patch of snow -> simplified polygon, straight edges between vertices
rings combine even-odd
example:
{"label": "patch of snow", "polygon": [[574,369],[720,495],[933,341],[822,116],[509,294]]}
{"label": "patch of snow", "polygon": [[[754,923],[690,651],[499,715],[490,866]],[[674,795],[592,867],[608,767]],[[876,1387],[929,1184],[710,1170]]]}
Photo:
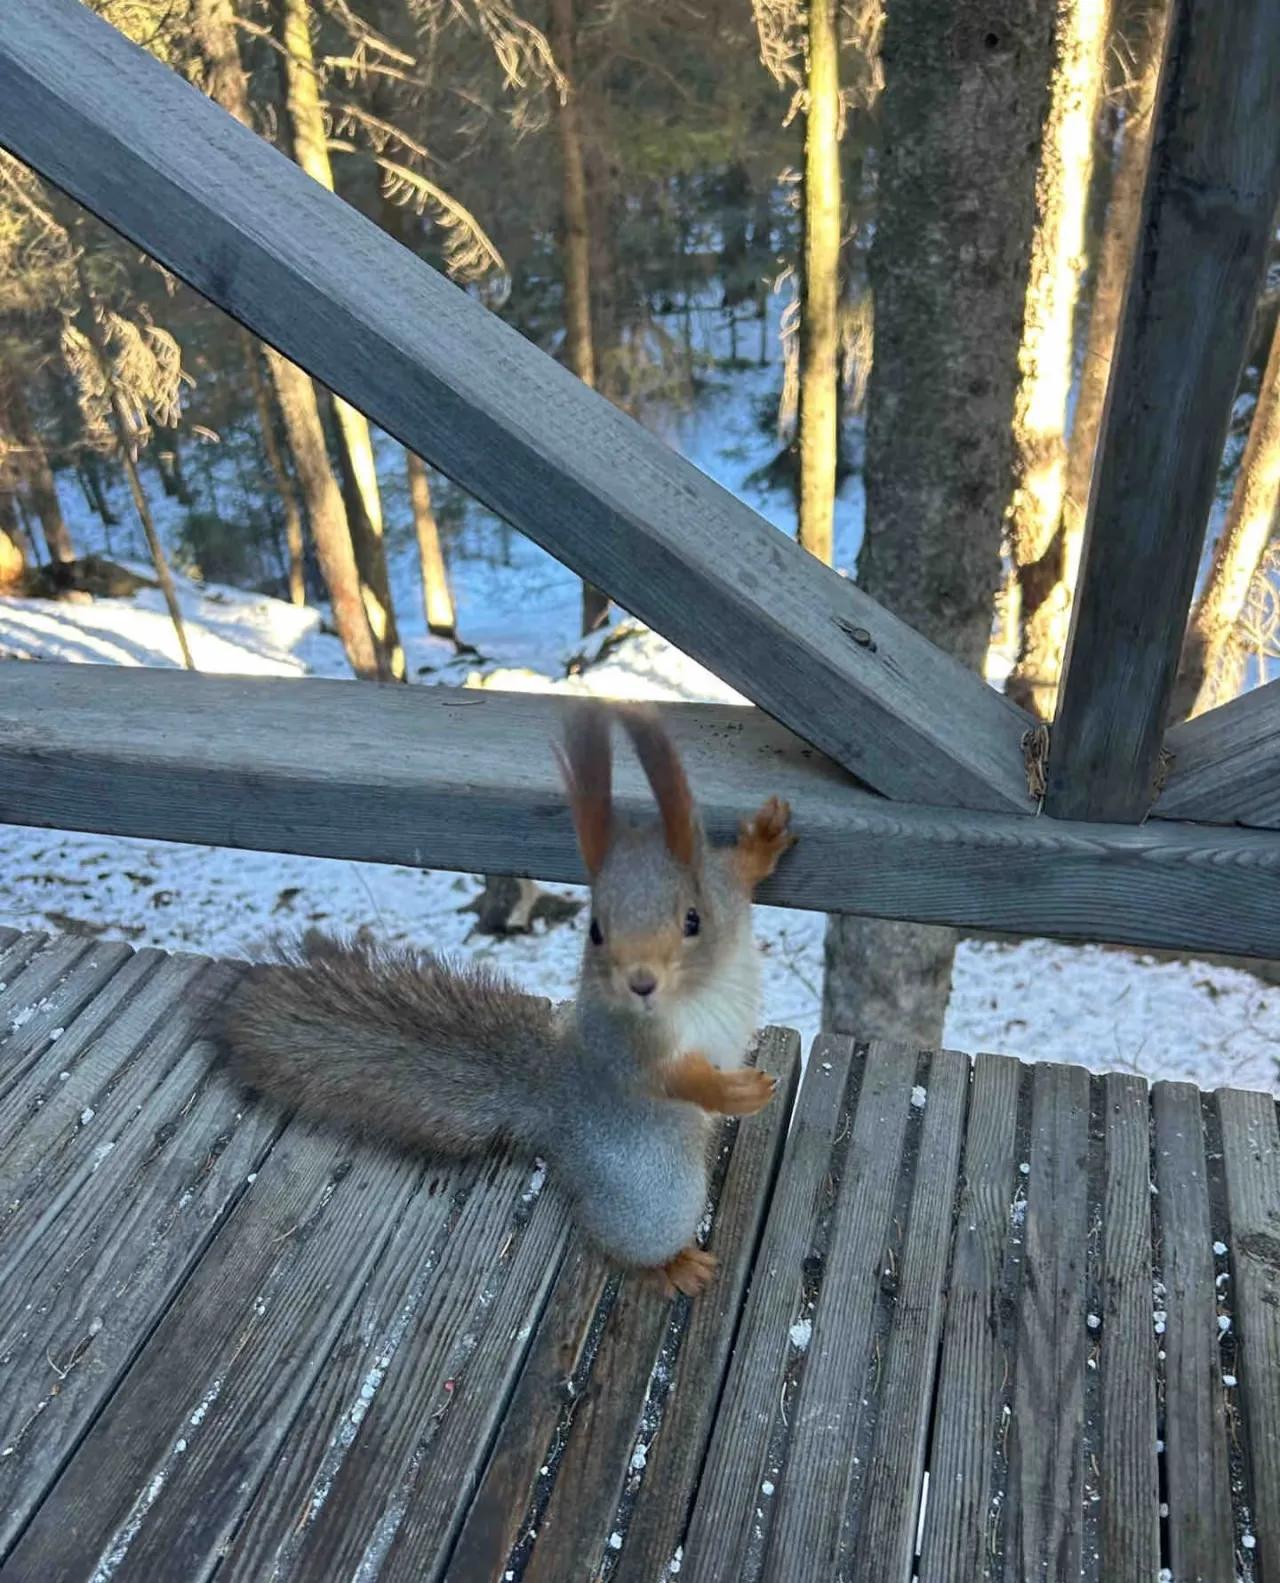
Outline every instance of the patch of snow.
{"label": "patch of snow", "polygon": [[792,1346],[799,1351],[806,1351],[810,1343],[812,1335],[812,1319],[805,1317],[793,1323],[789,1330],[789,1338]]}

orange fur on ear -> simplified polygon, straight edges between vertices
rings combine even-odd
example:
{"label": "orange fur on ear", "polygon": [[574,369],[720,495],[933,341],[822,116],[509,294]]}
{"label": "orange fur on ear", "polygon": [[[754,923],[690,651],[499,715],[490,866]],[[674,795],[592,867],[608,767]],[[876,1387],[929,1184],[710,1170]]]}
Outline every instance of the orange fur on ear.
{"label": "orange fur on ear", "polygon": [[566,718],[563,749],[557,744],[555,749],[564,780],[581,853],[589,874],[594,877],[602,867],[611,841],[612,827],[610,721],[607,712],[597,703],[589,702],[574,706]]}
{"label": "orange fur on ear", "polygon": [[628,705],[618,709],[619,717],[631,740],[658,804],[668,850],[679,863],[692,867],[698,850],[696,810],[686,776],[674,746],[653,709],[642,705]]}

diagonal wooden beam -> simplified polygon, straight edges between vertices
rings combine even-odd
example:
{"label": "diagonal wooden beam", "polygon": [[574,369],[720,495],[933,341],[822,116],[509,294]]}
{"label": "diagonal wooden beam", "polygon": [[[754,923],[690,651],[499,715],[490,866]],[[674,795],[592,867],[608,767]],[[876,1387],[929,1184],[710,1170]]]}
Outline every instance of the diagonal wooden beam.
{"label": "diagonal wooden beam", "polygon": [[826,568],[361,216],[74,0],[24,0],[5,8],[0,35],[0,140],[3,144],[592,582],[876,789],[920,801],[1012,810],[1029,808],[1019,747],[1027,717],[970,673]]}
{"label": "diagonal wooden beam", "polygon": [[1275,0],[1174,0],[1139,246],[1112,372],[1058,713],[1052,732],[1045,811],[1064,818],[1139,821],[1153,803],[1167,708],[1233,402],[1280,199],[1280,17]]}
{"label": "diagonal wooden beam", "polygon": [[[170,671],[0,661],[0,822],[420,866],[579,881],[584,877],[551,746],[561,730],[566,697],[438,687],[376,687],[350,682],[196,676]],[[760,895],[767,903],[989,930],[1280,957],[1280,834],[1151,820],[1143,826],[1095,825],[891,802],[860,789],[847,774],[755,709],[669,704],[661,712],[684,758],[706,825],[716,838],[732,838],[740,818],[775,793],[791,800],[799,842]],[[618,747],[614,791],[624,816],[653,818],[652,798],[630,753]]]}
{"label": "diagonal wooden beam", "polygon": [[1172,759],[1168,780],[1153,810],[1159,817],[1280,830],[1280,680],[1255,689],[1170,730],[1165,742]]}

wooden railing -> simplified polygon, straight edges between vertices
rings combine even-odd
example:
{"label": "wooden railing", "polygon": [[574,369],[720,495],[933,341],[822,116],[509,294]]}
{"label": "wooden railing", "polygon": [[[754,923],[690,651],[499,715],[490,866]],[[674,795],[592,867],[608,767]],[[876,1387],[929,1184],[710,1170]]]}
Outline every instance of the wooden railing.
{"label": "wooden railing", "polygon": [[[712,829],[728,831],[757,798],[778,791],[793,800],[801,842],[763,897],[782,904],[1019,932],[1280,957],[1280,683],[1170,733],[1167,784],[1154,809],[1163,707],[1208,508],[1204,457],[1224,425],[1280,191],[1274,148],[1280,139],[1280,40],[1272,0],[1175,0],[1169,64],[1147,200],[1146,245],[1119,350],[1064,702],[1052,734],[1050,812],[1090,814],[1091,823],[1036,817],[1023,755],[1030,718],[713,483],[76,0],[23,0],[0,11],[0,142],[752,700],[760,709],[668,708]],[[558,700],[452,690],[242,680],[11,662],[0,666],[0,821],[563,879],[582,877],[547,742],[558,731]],[[640,807],[640,787],[622,766],[621,797]],[[1218,291],[1229,308],[1206,335]]]}

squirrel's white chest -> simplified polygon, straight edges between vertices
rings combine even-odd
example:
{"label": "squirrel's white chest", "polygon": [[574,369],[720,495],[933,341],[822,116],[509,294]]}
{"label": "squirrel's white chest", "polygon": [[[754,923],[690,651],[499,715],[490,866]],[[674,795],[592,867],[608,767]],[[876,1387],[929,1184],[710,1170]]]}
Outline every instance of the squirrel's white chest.
{"label": "squirrel's white chest", "polygon": [[679,1052],[699,1052],[720,1069],[741,1066],[747,1048],[757,1028],[760,1011],[761,989],[759,959],[750,928],[742,929],[738,943],[711,981],[696,991],[681,995],[669,1011],[674,1049]]}

